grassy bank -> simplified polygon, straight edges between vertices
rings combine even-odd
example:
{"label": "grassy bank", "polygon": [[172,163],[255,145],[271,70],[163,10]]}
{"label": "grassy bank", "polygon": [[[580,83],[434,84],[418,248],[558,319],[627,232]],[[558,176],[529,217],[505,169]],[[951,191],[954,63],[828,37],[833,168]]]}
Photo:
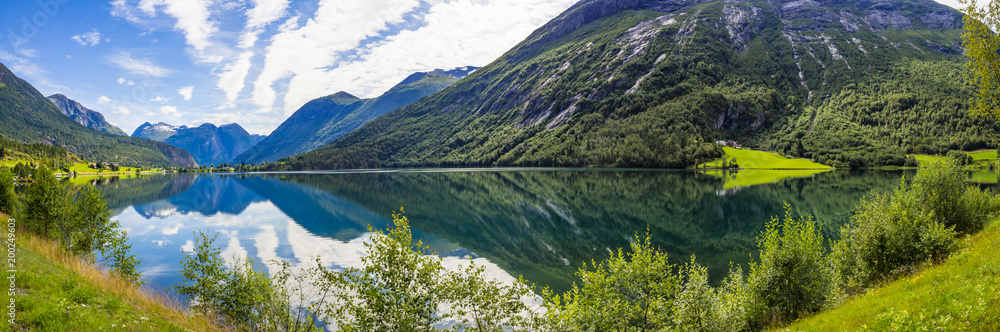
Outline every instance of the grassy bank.
{"label": "grassy bank", "polygon": [[721,158],[699,165],[698,168],[722,168],[724,160],[735,161],[742,169],[771,169],[775,170],[810,169],[831,169],[832,167],[814,162],[810,160],[801,158],[789,158],[773,152],[758,151],[746,149],[736,149],[728,147],[724,147],[725,155]]}
{"label": "grassy bank", "polygon": [[17,269],[16,321],[13,326],[5,322],[3,331],[206,331],[221,330],[212,325],[212,321],[203,316],[190,315],[182,304],[171,298],[150,290],[135,286],[119,278],[108,275],[88,261],[66,254],[55,242],[24,232],[18,232]]}
{"label": "grassy bank", "polygon": [[933,266],[926,266],[912,276],[897,280],[857,298],[852,299],[836,308],[799,321],[792,325],[778,330],[807,331],[834,331],[855,330],[898,331],[949,330],[1000,331],[1000,229],[1000,222],[995,221],[987,229],[960,242],[961,249],[955,253],[944,263]]}

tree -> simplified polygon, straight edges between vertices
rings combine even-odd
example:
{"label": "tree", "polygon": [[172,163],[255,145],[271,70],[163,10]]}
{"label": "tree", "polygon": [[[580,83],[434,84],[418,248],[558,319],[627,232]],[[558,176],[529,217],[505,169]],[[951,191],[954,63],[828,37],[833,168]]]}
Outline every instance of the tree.
{"label": "tree", "polygon": [[977,88],[977,94],[974,98],[970,112],[975,115],[986,116],[996,118],[1000,117],[1000,36],[995,32],[1000,30],[1000,2],[991,0],[984,6],[980,6],[977,0],[958,0],[966,7],[961,11],[965,13],[964,22],[964,31],[962,35],[965,53],[969,60],[967,64],[967,75]]}
{"label": "tree", "polygon": [[111,213],[107,208],[102,193],[91,185],[87,184],[76,197],[76,216],[72,220],[69,236],[70,240],[66,244],[70,251],[78,255],[89,256],[96,250],[103,249],[111,243],[119,224],[110,220]]}
{"label": "tree", "polygon": [[43,166],[35,171],[34,183],[28,187],[24,213],[25,224],[28,228],[45,237],[54,237],[60,235],[57,231],[67,226],[74,214],[73,205],[69,204],[66,194],[60,187],[52,172],[47,167]]}
{"label": "tree", "polygon": [[10,216],[14,215],[15,210],[17,203],[17,197],[14,191],[14,174],[10,172],[7,168],[0,168],[0,211]]}

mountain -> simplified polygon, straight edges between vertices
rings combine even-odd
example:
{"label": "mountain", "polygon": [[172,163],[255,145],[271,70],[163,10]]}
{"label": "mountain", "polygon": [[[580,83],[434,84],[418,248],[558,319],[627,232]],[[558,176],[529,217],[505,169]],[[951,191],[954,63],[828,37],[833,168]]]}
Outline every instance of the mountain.
{"label": "mountain", "polygon": [[795,1],[587,0],[577,3],[490,64],[440,92],[385,115],[319,149],[283,160],[289,169],[312,169],[479,165],[526,166],[687,167],[717,156],[722,152],[708,142],[737,139],[743,146],[772,150],[840,167],[860,167],[903,164],[906,153],[938,153],[952,149],[973,149],[992,146],[991,136],[1000,131],[995,121],[982,122],[967,115],[967,103],[972,94],[966,83],[961,45],[961,13],[930,0],[801,0]]}
{"label": "mountain", "polygon": [[147,122],[136,129],[132,136],[150,139],[166,143],[186,150],[191,153],[197,163],[203,165],[228,163],[233,157],[246,151],[266,138],[264,135],[252,135],[236,123],[219,126],[207,123],[197,127],[174,126],[161,122],[154,125]]}
{"label": "mountain", "polygon": [[53,94],[47,98],[64,114],[84,126],[111,134],[123,136],[129,136],[119,128],[106,121],[104,117],[101,113],[88,109],[81,104],[61,94]]}
{"label": "mountain", "polygon": [[275,161],[281,158],[309,151],[329,143],[388,112],[411,103],[451,85],[459,79],[478,69],[477,67],[461,67],[451,70],[437,70],[429,72],[414,73],[379,97],[371,99],[360,99],[345,92],[341,92],[313,100],[304,105],[272,132],[270,136],[252,149],[236,157],[233,162],[252,162]]}
{"label": "mountain", "polygon": [[0,63],[0,134],[7,138],[25,142],[39,142],[65,148],[66,150],[90,161],[114,162],[124,166],[195,166],[194,160],[186,151],[163,143],[143,139],[114,135],[88,128],[66,116],[52,103],[27,82],[17,77],[4,65]]}

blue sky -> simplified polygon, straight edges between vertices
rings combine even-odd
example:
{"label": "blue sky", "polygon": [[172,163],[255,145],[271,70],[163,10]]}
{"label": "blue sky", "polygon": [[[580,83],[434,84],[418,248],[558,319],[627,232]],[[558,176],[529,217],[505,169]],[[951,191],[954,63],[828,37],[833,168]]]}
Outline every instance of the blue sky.
{"label": "blue sky", "polygon": [[[571,6],[576,0],[254,0],[227,1],[209,0],[29,0],[5,2],[0,18],[0,62],[45,94],[62,93],[105,115],[108,120],[129,133],[145,121],[183,125],[238,123],[252,133],[268,134],[299,107],[311,99],[344,90],[359,97],[375,97],[414,72],[488,64],[552,18]],[[940,0],[947,5],[958,6],[957,0]]]}
{"label": "blue sky", "polygon": [[307,101],[343,90],[360,97],[376,97],[413,72],[487,65],[536,29],[572,5],[577,0],[252,0],[230,1],[206,0],[28,0],[5,2],[0,21],[0,61],[47,96],[59,92],[99,112],[129,134],[145,121],[185,125],[239,123],[252,133],[267,134]]}

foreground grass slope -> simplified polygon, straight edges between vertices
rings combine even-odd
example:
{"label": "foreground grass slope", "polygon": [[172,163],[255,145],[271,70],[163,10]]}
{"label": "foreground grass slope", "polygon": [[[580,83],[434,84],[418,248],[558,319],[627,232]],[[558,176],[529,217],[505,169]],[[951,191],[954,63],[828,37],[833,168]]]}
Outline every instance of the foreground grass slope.
{"label": "foreground grass slope", "polygon": [[65,253],[54,242],[23,232],[18,232],[17,271],[16,320],[13,326],[5,322],[2,331],[209,331],[218,330],[205,316],[191,316],[179,302],[140,288],[118,278],[108,276],[90,263]]}
{"label": "foreground grass slope", "polygon": [[839,307],[802,320],[779,330],[806,331],[836,331],[869,329],[879,331],[967,330],[978,331],[1000,331],[1000,222],[994,221],[987,229],[961,242],[961,249],[942,264],[926,267],[910,277],[902,278],[845,303]]}

